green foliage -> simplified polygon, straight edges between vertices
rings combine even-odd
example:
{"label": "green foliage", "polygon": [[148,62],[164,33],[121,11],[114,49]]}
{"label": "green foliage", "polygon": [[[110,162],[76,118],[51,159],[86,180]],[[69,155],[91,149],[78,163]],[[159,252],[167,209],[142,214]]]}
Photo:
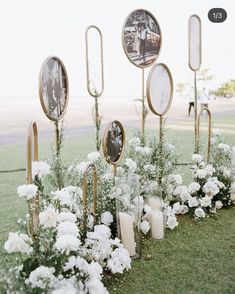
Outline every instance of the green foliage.
{"label": "green foliage", "polygon": [[233,79],[232,79],[228,82],[224,83],[218,88],[214,91],[212,91],[212,95],[213,94],[218,97],[223,97],[230,98],[235,96],[235,80]]}

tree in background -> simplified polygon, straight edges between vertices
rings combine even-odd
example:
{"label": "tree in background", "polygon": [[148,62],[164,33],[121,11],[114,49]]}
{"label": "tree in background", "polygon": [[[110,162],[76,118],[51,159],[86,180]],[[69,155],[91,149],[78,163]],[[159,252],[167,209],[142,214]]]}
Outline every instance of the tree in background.
{"label": "tree in background", "polygon": [[182,98],[184,97],[184,94],[187,89],[188,83],[184,83],[182,82],[177,84],[176,92],[178,92],[181,99]]}
{"label": "tree in background", "polygon": [[204,68],[206,69],[201,69],[198,73],[198,80],[202,82],[203,83],[205,87],[207,87],[209,82],[211,82],[214,78],[214,76],[209,73],[210,69],[208,68]]}
{"label": "tree in background", "polygon": [[210,92],[217,97],[224,97],[228,98],[235,97],[235,80],[233,79],[229,80],[231,81],[221,84],[221,86],[219,88],[214,91]]}

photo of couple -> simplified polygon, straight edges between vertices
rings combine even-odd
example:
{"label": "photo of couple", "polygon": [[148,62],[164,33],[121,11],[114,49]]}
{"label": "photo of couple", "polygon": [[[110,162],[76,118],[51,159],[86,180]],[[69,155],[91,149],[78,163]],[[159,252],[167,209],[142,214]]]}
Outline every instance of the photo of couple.
{"label": "photo of couple", "polygon": [[65,71],[59,61],[55,58],[49,58],[45,63],[42,69],[42,77],[41,75],[42,83],[42,96],[44,105],[46,109],[47,114],[53,119],[57,119],[61,117],[65,108],[66,104],[67,94],[67,81]]}
{"label": "photo of couple", "polygon": [[161,33],[159,25],[156,20],[152,14],[145,10],[136,10],[128,16],[126,21],[124,25],[123,34],[123,44],[125,52],[131,62],[135,65],[139,67],[147,67],[153,64],[157,58],[160,50],[161,42]]}

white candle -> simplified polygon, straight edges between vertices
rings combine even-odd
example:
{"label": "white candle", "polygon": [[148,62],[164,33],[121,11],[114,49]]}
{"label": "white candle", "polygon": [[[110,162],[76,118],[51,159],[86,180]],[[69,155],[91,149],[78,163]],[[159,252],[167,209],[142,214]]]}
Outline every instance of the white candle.
{"label": "white candle", "polygon": [[151,229],[152,237],[155,239],[163,239],[164,237],[164,220],[162,211],[158,210],[152,210],[151,215]]}
{"label": "white candle", "polygon": [[235,168],[235,147],[232,147],[232,167]]}
{"label": "white candle", "polygon": [[161,210],[162,206],[162,198],[161,198],[157,196],[155,197],[153,197],[149,198],[149,206],[150,206],[152,210]]}
{"label": "white candle", "polygon": [[134,256],[136,253],[135,248],[136,246],[135,241],[134,234],[133,217],[130,215],[126,213],[122,212],[120,212],[119,215],[120,230],[121,236],[121,240],[124,247],[124,248],[128,250],[129,254],[129,256]]}

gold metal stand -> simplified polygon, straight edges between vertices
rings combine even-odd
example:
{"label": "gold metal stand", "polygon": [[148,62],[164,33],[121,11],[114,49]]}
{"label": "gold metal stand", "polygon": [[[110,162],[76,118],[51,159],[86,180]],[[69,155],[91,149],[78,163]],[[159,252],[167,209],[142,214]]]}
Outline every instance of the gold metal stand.
{"label": "gold metal stand", "polygon": [[[101,30],[96,26],[92,25],[86,29],[85,35],[86,53],[86,68],[87,84],[87,88],[88,92],[91,96],[95,98],[95,114],[96,134],[96,148],[98,152],[100,149],[101,142],[100,137],[100,120],[98,105],[98,99],[102,94],[104,90],[104,76],[103,55],[103,39]],[[96,89],[92,89],[91,86],[90,70],[89,65],[89,53],[88,38],[88,34],[90,30],[96,30],[98,33],[100,37],[100,56],[101,70],[100,75],[101,73],[101,89],[99,93]]]}
{"label": "gold metal stand", "polygon": [[146,116],[145,111],[145,85],[144,72],[144,68],[142,68],[142,120],[141,131],[142,139],[145,146],[145,114]]}
{"label": "gold metal stand", "polygon": [[197,128],[198,132],[197,149],[199,153],[199,149],[200,133],[200,124],[201,114],[204,112],[202,111],[206,111],[208,115],[208,135],[207,152],[207,162],[209,162],[210,158],[211,141],[211,113],[209,109],[205,107],[200,110],[200,111],[197,118]]}
{"label": "gold metal stand", "polygon": [[93,174],[93,210],[94,224],[96,221],[97,201],[97,174],[95,165],[91,163],[92,164],[88,164],[85,170],[83,178],[83,224],[84,232],[86,232],[87,223],[88,209],[88,186],[87,177],[90,170],[92,170]]}
{"label": "gold metal stand", "polygon": [[198,105],[197,101],[198,103],[197,92],[197,71],[194,71],[194,127],[195,143],[195,153],[198,153],[199,152],[198,147],[198,136],[197,119],[197,115],[198,111],[197,109]]}
{"label": "gold metal stand", "polygon": [[[32,170],[32,161],[38,161],[38,136],[37,125],[35,121],[32,121],[29,125],[28,129],[27,142],[27,160],[26,179],[28,184],[32,184],[33,183]],[[36,199],[32,199],[28,200],[29,222],[29,233],[34,236],[37,232],[39,224],[39,217],[40,207],[39,194],[37,194],[35,198]]]}

